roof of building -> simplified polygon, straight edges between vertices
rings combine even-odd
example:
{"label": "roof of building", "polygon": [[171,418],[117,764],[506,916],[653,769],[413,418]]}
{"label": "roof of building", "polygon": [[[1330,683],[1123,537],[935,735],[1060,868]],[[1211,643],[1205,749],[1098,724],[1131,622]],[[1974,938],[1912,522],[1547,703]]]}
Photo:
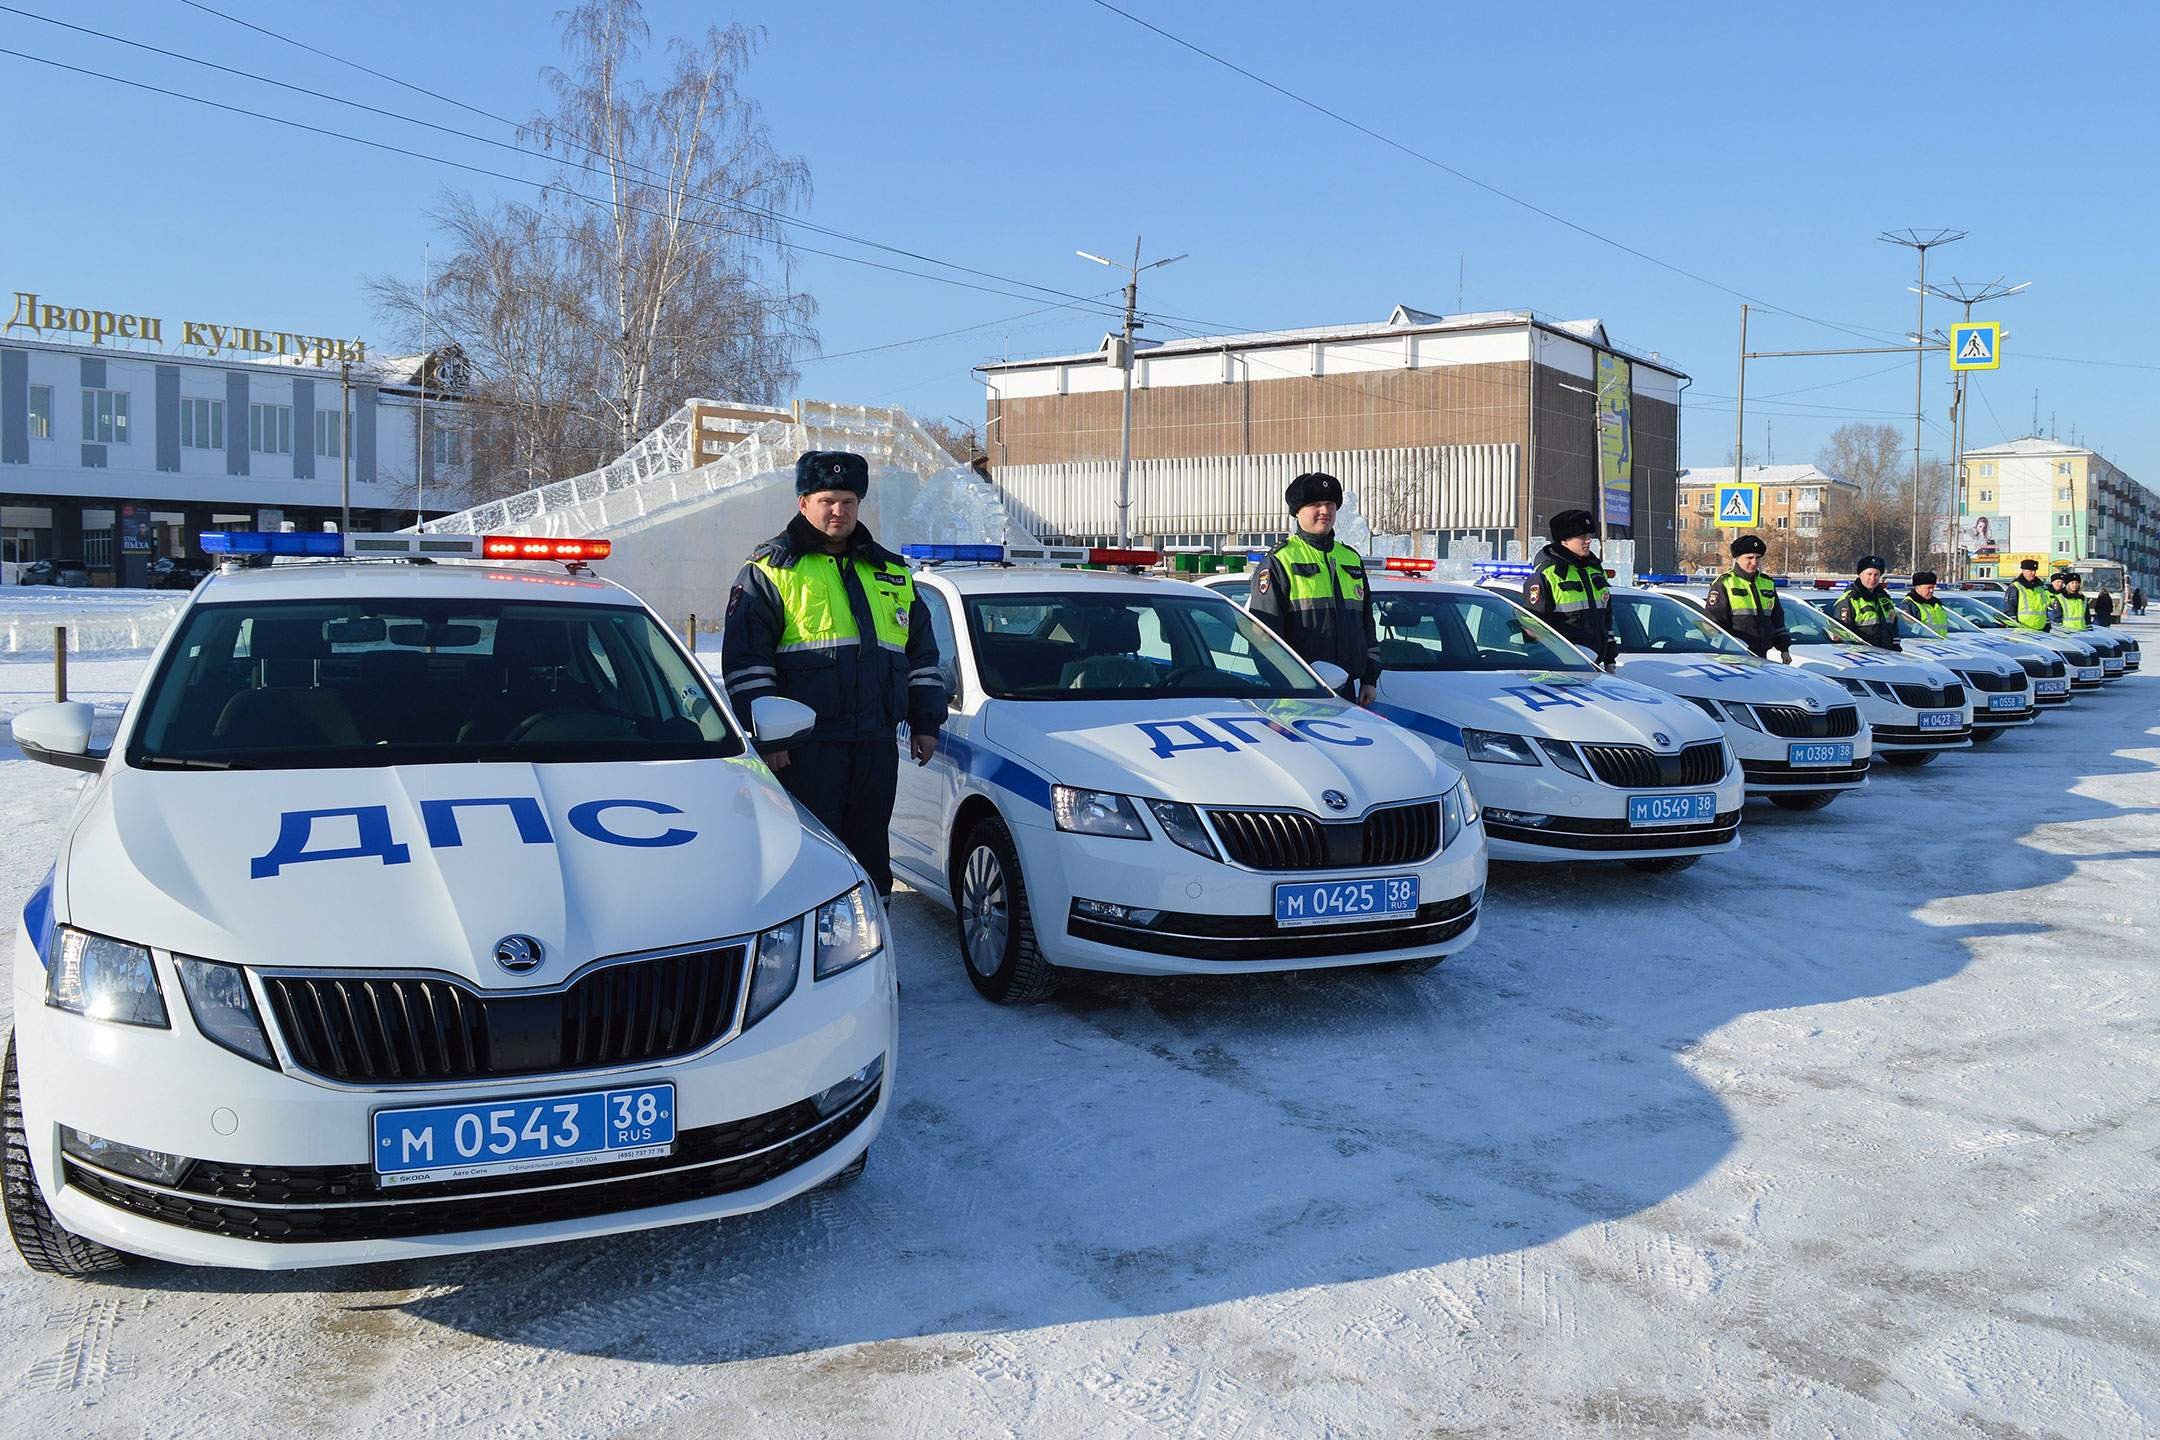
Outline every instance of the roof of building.
{"label": "roof of building", "polygon": [[2037,436],[2026,436],[1989,446],[1970,447],[1961,452],[1967,458],[1978,456],[2095,454],[2091,447]]}
{"label": "roof of building", "polygon": [[[1382,323],[1343,324],[1183,338],[1166,341],[1136,339],[1135,351],[1152,354],[1208,353],[1302,342],[1366,340],[1415,333],[1465,332],[1518,327],[1528,324],[1619,355],[1636,363],[1685,379],[1687,375],[1655,352],[1644,354],[1613,343],[1600,319],[1556,320],[1529,310],[1500,310],[1444,315],[1397,304]],[[1102,359],[1120,337],[1108,333],[1093,351],[985,363],[977,368],[987,372],[1081,363]]]}
{"label": "roof of building", "polygon": [[[1854,482],[1827,473],[1812,464],[1791,464],[1787,465],[1751,465],[1746,467],[1739,483],[1776,485],[1833,484],[1856,488]],[[1704,486],[1733,483],[1733,467],[1691,467],[1679,471],[1677,482],[1680,486]]]}

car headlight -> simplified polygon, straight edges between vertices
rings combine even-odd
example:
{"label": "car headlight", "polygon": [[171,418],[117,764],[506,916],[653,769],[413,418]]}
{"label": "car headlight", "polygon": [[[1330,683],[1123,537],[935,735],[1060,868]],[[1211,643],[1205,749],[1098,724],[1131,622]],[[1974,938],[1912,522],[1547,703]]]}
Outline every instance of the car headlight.
{"label": "car headlight", "polygon": [[1219,855],[1201,820],[1196,808],[1190,804],[1160,800],[1147,800],[1147,805],[1168,838],[1181,847],[1211,859],[1218,859]]}
{"label": "car headlight", "polygon": [[1890,682],[1871,680],[1866,684],[1879,698],[1892,701],[1897,699],[1895,688]]}
{"label": "car headlight", "polygon": [[145,947],[63,926],[59,932],[59,958],[48,972],[46,998],[48,1005],[96,1019],[151,1028],[171,1028],[150,953]]}
{"label": "car headlight", "polygon": [[1870,693],[1866,684],[1857,679],[1840,676],[1836,677],[1839,683],[1851,694],[1859,698],[1867,699]]}
{"label": "car headlight", "polygon": [[781,925],[764,931],[757,938],[749,997],[745,1011],[744,1025],[746,1029],[767,1016],[793,992],[799,977],[804,917],[799,916]]}
{"label": "car headlight", "polygon": [[1466,728],[1462,731],[1466,757],[1472,761],[1508,765],[1536,766],[1541,763],[1525,737],[1506,733]]}
{"label": "car headlight", "polygon": [[1732,720],[1750,729],[1760,731],[1762,728],[1750,706],[1742,703],[1728,701],[1722,706]]}
{"label": "car headlight", "polygon": [[1538,746],[1555,766],[1582,779],[1589,779],[1591,775],[1574,745],[1568,742],[1539,736],[1536,742]]}
{"label": "car headlight", "polygon": [[1456,789],[1464,825],[1478,824],[1482,817],[1482,812],[1466,777],[1458,781]]}
{"label": "car headlight", "polygon": [[1060,831],[1118,838],[1149,839],[1148,832],[1129,799],[1123,795],[1058,785],[1053,787],[1053,810],[1056,826]]}
{"label": "car headlight", "polygon": [[815,911],[815,940],[814,979],[822,980],[842,973],[873,957],[883,946],[883,908],[868,884],[861,884]]}
{"label": "car headlight", "polygon": [[1716,702],[1707,698],[1695,696],[1682,696],[1681,698],[1693,704],[1710,718],[1716,721],[1722,721],[1724,717]]}
{"label": "car headlight", "polygon": [[1442,798],[1443,835],[1442,851],[1454,844],[1463,829],[1476,824],[1480,814],[1466,782],[1460,780]]}
{"label": "car headlight", "polygon": [[209,1041],[268,1068],[278,1068],[243,970],[237,966],[210,961],[176,956],[174,961],[195,1026]]}

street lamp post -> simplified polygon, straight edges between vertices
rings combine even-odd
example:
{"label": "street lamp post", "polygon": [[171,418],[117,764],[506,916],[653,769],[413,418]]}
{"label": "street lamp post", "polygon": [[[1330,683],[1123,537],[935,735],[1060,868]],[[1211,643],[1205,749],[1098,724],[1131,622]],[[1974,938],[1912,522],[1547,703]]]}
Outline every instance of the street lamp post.
{"label": "street lamp post", "polygon": [[1134,348],[1136,330],[1142,322],[1137,319],[1137,277],[1142,271],[1166,266],[1188,257],[1184,254],[1140,264],[1141,237],[1136,236],[1133,259],[1129,266],[1120,266],[1107,258],[1084,251],[1075,251],[1081,258],[1112,268],[1128,269],[1122,336],[1121,357],[1124,372],[1122,401],[1121,446],[1118,485],[1118,541],[1122,548],[1132,544],[1131,497],[1132,387],[1136,358]]}
{"label": "street lamp post", "polygon": [[[1968,487],[1963,469],[1963,442],[1967,420],[1966,397],[1968,383],[1967,372],[1953,370],[1954,387],[1951,461],[1953,522],[1966,511]],[[2020,293],[2029,287],[2031,281],[2006,286],[2003,276],[1976,286],[1966,284],[1953,276],[1949,286],[1927,286],[1925,292],[1963,307],[1965,322],[1970,322],[1974,306]],[[1954,580],[1968,579],[1967,565],[1953,535],[1948,557]]]}
{"label": "street lamp post", "polygon": [[1924,385],[1926,269],[1927,250],[1965,238],[1965,231],[1942,230],[1926,234],[1909,229],[1904,231],[1884,233],[1878,237],[1882,241],[1914,249],[1918,257],[1918,312],[1915,329],[1915,397],[1915,436],[1912,481],[1912,513],[1908,570],[1919,564],[1919,495],[1924,416]]}

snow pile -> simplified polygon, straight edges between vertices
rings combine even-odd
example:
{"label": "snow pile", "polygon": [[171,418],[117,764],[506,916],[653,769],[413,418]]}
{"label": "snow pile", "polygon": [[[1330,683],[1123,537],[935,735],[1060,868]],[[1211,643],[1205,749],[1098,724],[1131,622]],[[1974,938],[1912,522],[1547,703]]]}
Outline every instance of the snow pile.
{"label": "snow pile", "polygon": [[0,597],[0,653],[12,655],[50,655],[54,647],[54,626],[67,626],[67,649],[72,654],[108,654],[150,650],[160,641],[186,602],[180,593],[139,590],[79,590],[52,588],[20,589]]}

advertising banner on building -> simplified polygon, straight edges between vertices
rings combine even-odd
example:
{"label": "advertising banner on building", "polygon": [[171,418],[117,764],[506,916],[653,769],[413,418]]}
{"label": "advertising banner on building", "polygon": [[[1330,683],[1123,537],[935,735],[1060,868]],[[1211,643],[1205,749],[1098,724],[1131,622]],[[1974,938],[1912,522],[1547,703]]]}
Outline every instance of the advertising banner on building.
{"label": "advertising banner on building", "polygon": [[2010,516],[1996,514],[1976,514],[1959,517],[1958,547],[1975,559],[1989,558],[2010,549],[2013,543]]}
{"label": "advertising banner on building", "polygon": [[1607,526],[1632,526],[1632,500],[1631,367],[1628,361],[1601,351],[1597,356],[1597,424],[1600,494],[1603,518]]}

